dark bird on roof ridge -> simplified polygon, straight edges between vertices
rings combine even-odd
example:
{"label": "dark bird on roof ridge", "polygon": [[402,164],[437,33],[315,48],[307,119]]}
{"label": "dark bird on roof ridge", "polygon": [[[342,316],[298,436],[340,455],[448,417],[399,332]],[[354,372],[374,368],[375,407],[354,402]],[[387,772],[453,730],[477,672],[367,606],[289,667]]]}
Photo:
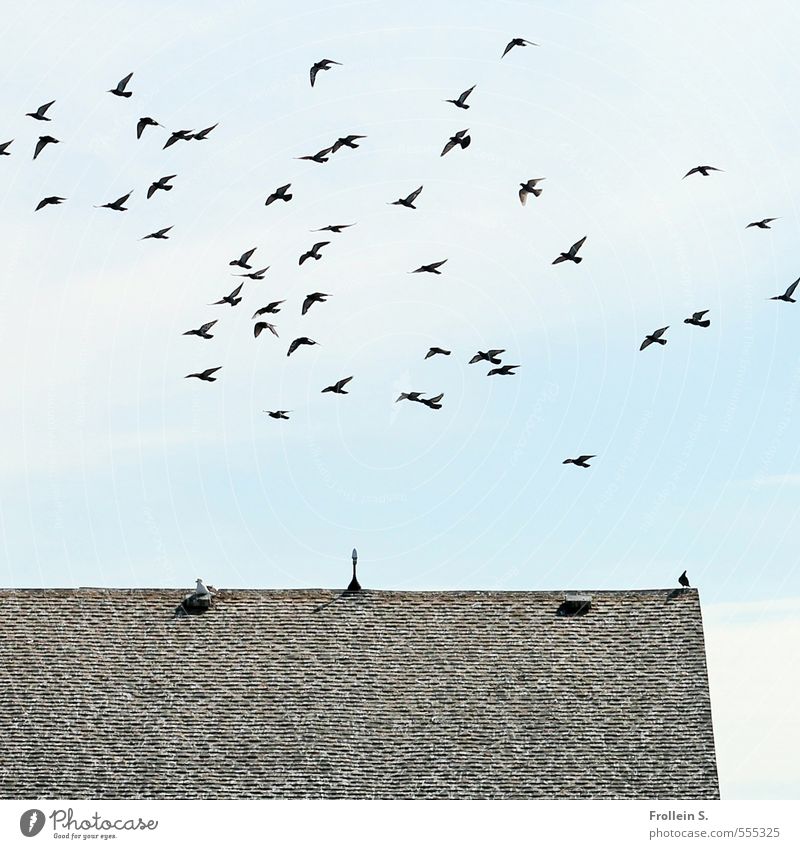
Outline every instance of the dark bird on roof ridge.
{"label": "dark bird on roof ridge", "polygon": [[277,419],[289,420],[289,415],[287,415],[293,411],[289,410],[279,410],[273,411],[265,410],[261,412],[266,412],[270,418]]}
{"label": "dark bird on roof ridge", "polygon": [[661,338],[663,334],[670,326],[664,327],[656,330],[652,333],[646,336],[640,347],[640,352],[650,345],[654,343],[665,345],[667,344],[667,340]]}
{"label": "dark bird on roof ridge", "polygon": [[462,149],[466,149],[471,142],[471,137],[468,135],[469,129],[459,131],[449,138],[442,151],[439,157],[443,156],[456,146],[460,146]]}
{"label": "dark bird on roof ridge", "polygon": [[148,126],[160,126],[160,124],[156,121],[150,117],[146,116],[140,118],[137,123],[136,131],[137,139],[140,139],[144,130]]}
{"label": "dark bird on roof ridge", "polygon": [[0,155],[4,155],[7,156],[11,155],[7,149],[14,140],[12,139],[8,141],[0,144]]}
{"label": "dark bird on roof ridge", "polygon": [[305,298],[302,305],[301,315],[305,315],[310,308],[315,303],[324,303],[330,295],[326,293],[316,292],[307,295]]}
{"label": "dark bird on roof ridge", "polygon": [[538,44],[520,37],[515,37],[506,46],[501,57],[504,58],[509,51],[515,47],[535,46],[539,46]]}
{"label": "dark bird on roof ridge", "polygon": [[403,400],[420,401],[421,397],[424,393],[415,391],[413,392],[401,392],[399,397],[396,399],[395,403]]}
{"label": "dark bird on roof ridge", "polygon": [[340,148],[345,147],[356,149],[361,145],[355,144],[356,140],[367,138],[367,135],[361,135],[351,134],[344,137],[338,138],[334,143],[331,149],[332,154],[336,153]]}
{"label": "dark bird on roof ridge", "polygon": [[162,177],[152,183],[148,189],[147,194],[147,199],[150,199],[155,192],[159,190],[168,191],[172,190],[173,186],[169,185],[169,181],[175,178],[177,175],[173,174]]}
{"label": "dark bird on roof ridge", "polygon": [[343,229],[355,226],[355,223],[351,224],[344,224],[330,225],[310,231],[311,232],[321,232],[328,231],[336,234],[340,234]]}
{"label": "dark bird on roof ridge", "polygon": [[332,147],[327,147],[312,155],[308,155],[299,157],[295,157],[295,159],[313,161],[321,164],[327,162],[332,151]]}
{"label": "dark bird on roof ridge", "polygon": [[421,186],[404,198],[400,198],[395,201],[388,204],[389,205],[401,205],[415,210],[414,202],[424,188]]}
{"label": "dark bird on roof ridge", "polygon": [[61,203],[67,199],[62,197],[56,196],[50,196],[41,200],[36,206],[35,211],[37,211],[48,205],[57,205]]}
{"label": "dark bird on roof ridge", "polygon": [[318,73],[321,71],[325,71],[329,70],[331,65],[340,65],[343,63],[328,59],[322,59],[313,64],[310,69],[310,81],[311,87],[313,87]]}
{"label": "dark bird on roof ridge", "polygon": [[247,251],[242,254],[239,259],[228,262],[230,266],[238,266],[248,270],[252,268],[248,263],[253,254],[257,248],[255,247]]}
{"label": "dark bird on roof ridge", "polygon": [[238,274],[232,276],[239,276],[247,278],[253,280],[263,280],[265,276],[265,273],[269,270],[270,266],[268,266],[261,269],[254,271]]}
{"label": "dark bird on roof ridge", "polygon": [[337,394],[349,394],[347,390],[343,387],[353,379],[353,375],[340,380],[333,384],[323,389],[322,393],[331,392]]}
{"label": "dark bird on roof ridge", "polygon": [[165,239],[163,240],[170,238],[166,234],[173,228],[174,224],[165,228],[163,228],[147,235],[139,240],[152,239]]}
{"label": "dark bird on roof ridge", "polygon": [[469,364],[473,364],[482,361],[486,361],[494,365],[500,365],[501,361],[499,358],[501,354],[505,353],[505,349],[490,349],[487,351],[479,351],[470,359]]}
{"label": "dark bird on roof ridge", "polygon": [[189,138],[193,140],[206,140],[209,133],[215,129],[219,125],[216,122],[215,124],[200,131],[196,133],[192,133]]}
{"label": "dark bird on roof ridge", "polygon": [[208,332],[217,322],[219,320],[214,320],[204,324],[199,328],[184,332],[182,335],[195,335],[204,339],[211,339],[215,337]]}
{"label": "dark bird on roof ridge", "polygon": [[771,300],[779,300],[791,303],[795,303],[796,301],[793,297],[795,290],[800,282],[800,278],[797,279],[786,290],[784,294],[772,297]]}
{"label": "dark bird on roof ridge", "polygon": [[55,143],[59,143],[59,140],[53,137],[48,135],[40,136],[40,137],[35,147],[33,158],[35,160],[41,152],[48,144]]}
{"label": "dark bird on roof ridge", "polygon": [[108,91],[111,93],[117,96],[126,97],[131,97],[132,92],[126,91],[126,88],[133,75],[133,71],[119,81],[114,89]]}
{"label": "dark bird on roof ridge", "polygon": [[37,120],[45,121],[49,121],[53,120],[45,115],[48,110],[55,102],[55,99],[38,107],[38,109],[30,113],[26,113],[26,116],[31,117]]}
{"label": "dark bird on roof ridge", "polygon": [[684,323],[702,327],[706,327],[710,326],[710,320],[703,320],[703,316],[710,310],[701,310],[703,311],[694,312],[691,318],[684,319]]}
{"label": "dark bird on roof ridge", "polygon": [[292,341],[287,352],[287,357],[291,355],[297,348],[303,345],[314,345],[319,344],[307,337],[298,337]]}
{"label": "dark bird on roof ridge", "polygon": [[564,460],[562,464],[572,464],[584,468],[591,468],[587,461],[594,458],[597,455],[581,455],[576,458],[569,458]]}
{"label": "dark bird on roof ridge", "polygon": [[312,258],[316,260],[321,259],[320,249],[323,247],[330,244],[329,240],[315,243],[312,248],[300,256],[298,265],[301,265],[308,259]]}
{"label": "dark bird on roof ridge", "polygon": [[280,312],[280,305],[286,301],[284,300],[278,300],[280,301],[271,302],[264,307],[260,308],[253,314],[252,319],[254,319],[265,314],[276,314]]}
{"label": "dark bird on roof ridge", "polygon": [[244,283],[241,283],[229,294],[211,305],[229,304],[232,308],[242,301],[240,294]]}
{"label": "dark bird on roof ridge", "polygon": [[434,346],[429,348],[429,350],[424,359],[430,358],[437,355],[451,356],[451,351],[440,347]]}
{"label": "dark bird on roof ridge", "polygon": [[254,337],[257,338],[259,337],[263,330],[268,330],[277,337],[279,337],[276,327],[272,324],[268,322],[257,322],[254,326]]}
{"label": "dark bird on roof ridge", "polygon": [[471,105],[466,104],[466,100],[475,88],[476,86],[474,85],[461,93],[457,99],[447,99],[443,102],[448,102],[462,109],[469,109]]}
{"label": "dark bird on roof ridge", "polygon": [[124,205],[132,194],[134,190],[131,191],[115,200],[112,202],[97,206],[96,204],[95,208],[108,208],[117,211],[127,211],[128,208],[124,206]]}
{"label": "dark bird on roof ridge", "polygon": [[198,379],[210,382],[214,382],[218,378],[211,376],[223,367],[215,367],[207,369],[202,372],[189,374],[184,377],[187,378],[198,378]]}
{"label": "dark bird on roof ridge", "polygon": [[447,259],[440,261],[420,266],[420,267],[409,273],[419,273],[424,272],[436,274],[441,274],[442,272],[438,270],[441,266],[447,262]]}
{"label": "dark bird on roof ridge", "polygon": [[681,586],[685,588],[689,588],[690,584],[688,579],[686,570],[685,569],[679,577],[678,581]]}
{"label": "dark bird on roof ridge", "polygon": [[758,221],[752,222],[746,226],[745,230],[752,227],[756,227],[762,229],[773,229],[769,226],[772,221],[779,220],[778,218],[765,218]]}
{"label": "dark bird on roof ridge", "polygon": [[291,183],[279,187],[269,195],[265,202],[265,206],[268,206],[272,203],[278,200],[281,200],[288,203],[293,197],[293,193],[288,193],[288,189],[291,187]]}
{"label": "dark bird on roof ridge", "polygon": [[519,364],[515,365],[506,364],[492,369],[487,373],[487,376],[500,375],[513,375],[517,374],[512,370],[520,367]]}
{"label": "dark bird on roof ridge", "polygon": [[682,179],[684,179],[689,176],[696,173],[700,173],[704,176],[709,176],[709,171],[715,171],[722,172],[722,169],[717,168],[713,166],[707,165],[701,165],[695,167],[691,169],[686,173]]}
{"label": "dark bird on roof ridge", "polygon": [[581,262],[583,258],[576,255],[588,237],[584,236],[570,247],[569,251],[560,253],[558,258],[555,259],[552,264],[557,264],[569,260],[574,262],[577,264]]}
{"label": "dark bird on roof ridge", "polygon": [[180,140],[187,141],[192,138],[193,130],[180,130],[176,131],[172,131],[170,135],[162,149],[165,149],[171,146]]}
{"label": "dark bird on roof ridge", "polygon": [[440,394],[427,399],[423,398],[418,398],[419,402],[427,406],[432,409],[441,409],[442,405],[440,402],[444,395],[444,393],[440,393]]}
{"label": "dark bird on roof ridge", "polygon": [[547,178],[532,178],[523,183],[520,183],[519,196],[520,201],[523,206],[526,205],[528,194],[532,194],[536,197],[540,196],[543,190],[535,186],[540,182]]}

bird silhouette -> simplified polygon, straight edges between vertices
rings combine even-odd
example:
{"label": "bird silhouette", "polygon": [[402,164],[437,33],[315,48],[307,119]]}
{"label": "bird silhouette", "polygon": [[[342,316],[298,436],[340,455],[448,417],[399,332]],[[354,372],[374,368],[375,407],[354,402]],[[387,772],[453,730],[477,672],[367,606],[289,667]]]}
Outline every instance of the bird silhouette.
{"label": "bird silhouette", "polygon": [[521,367],[518,365],[503,365],[499,367],[491,369],[487,374],[487,376],[499,375],[503,375],[507,376],[517,374],[512,370]]}
{"label": "bird silhouette", "polygon": [[406,198],[400,198],[395,201],[390,203],[389,205],[401,205],[408,208],[415,209],[414,202],[421,192],[424,186],[420,186],[419,188],[412,192]]}
{"label": "bird silhouette", "polygon": [[267,330],[277,337],[279,336],[276,327],[272,324],[268,322],[257,322],[254,326],[254,337],[258,338],[262,332],[262,331]]}
{"label": "bird silhouette", "polygon": [[173,186],[169,185],[169,181],[178,176],[174,174],[162,177],[158,180],[152,183],[148,189],[147,194],[147,199],[150,199],[155,192],[159,190],[168,191],[172,190]]}
{"label": "bird silhouette", "polygon": [[35,147],[33,158],[35,160],[42,151],[48,144],[59,143],[59,140],[53,137],[48,135],[43,135],[45,136],[40,136]]}
{"label": "bird silhouette", "polygon": [[203,325],[199,328],[190,330],[183,333],[182,335],[195,335],[204,339],[211,339],[215,337],[208,332],[217,322],[219,320],[214,320]]}
{"label": "bird silhouette", "polygon": [[240,294],[243,287],[244,283],[240,283],[231,293],[210,305],[214,305],[229,304],[232,308],[242,301]]}
{"label": "bird silhouette", "polygon": [[26,116],[42,121],[51,121],[52,119],[46,116],[46,113],[55,102],[54,100],[39,106],[36,112],[26,113]]}
{"label": "bird silhouette", "polygon": [[553,261],[553,265],[569,260],[577,264],[581,262],[583,258],[576,255],[588,237],[584,236],[570,247],[569,251],[560,253],[558,257]]}
{"label": "bird silhouette", "polygon": [[149,126],[160,126],[160,124],[152,118],[146,116],[140,118],[137,123],[136,131],[137,139],[140,139],[145,128]]}
{"label": "bird silhouette", "polygon": [[149,234],[142,238],[141,240],[150,239],[159,239],[164,240],[170,238],[166,234],[172,229],[174,225],[166,227]]}
{"label": "bird silhouette", "polygon": [[126,88],[134,73],[130,73],[119,81],[114,89],[109,90],[109,93],[122,97],[130,97],[132,93],[127,91]]}
{"label": "bird silhouette", "polygon": [[314,345],[319,344],[312,340],[307,337],[298,337],[292,341],[287,352],[287,357],[291,355],[295,350],[301,346],[310,345]]}
{"label": "bird silhouette", "polygon": [[689,589],[690,585],[685,569],[679,577],[678,581],[681,586]]}
{"label": "bird silhouette", "polygon": [[689,318],[684,319],[684,323],[702,327],[706,327],[710,326],[710,320],[703,320],[703,316],[710,310],[701,310],[703,311],[694,312],[692,316]]}
{"label": "bird silhouette", "polygon": [[682,179],[684,179],[689,176],[696,173],[700,173],[704,176],[709,176],[709,171],[722,171],[722,169],[717,168],[713,166],[707,165],[701,165],[695,167],[691,169],[686,173]]}
{"label": "bird silhouette", "polygon": [[249,270],[252,268],[248,263],[253,254],[257,248],[253,248],[243,253],[240,258],[229,262],[229,266],[237,266]]}
{"label": "bird silhouette", "polygon": [[523,206],[526,205],[527,199],[529,194],[532,194],[536,197],[540,196],[543,190],[536,187],[538,183],[544,180],[546,178],[532,178],[523,183],[520,183],[519,196],[520,201]]}
{"label": "bird silhouette", "polygon": [[437,347],[429,347],[428,353],[425,355],[425,359],[431,358],[436,355],[450,356],[452,351]]}
{"label": "bird silhouette", "polygon": [[475,88],[477,86],[473,85],[473,86],[461,93],[457,99],[447,99],[444,101],[452,104],[459,108],[465,109],[469,109],[471,105],[466,104],[466,100]]}
{"label": "bird silhouette", "polygon": [[244,277],[253,280],[263,280],[267,271],[269,270],[270,266],[268,266],[258,270],[234,275]]}
{"label": "bird silhouette", "polygon": [[795,281],[785,290],[784,294],[772,297],[771,300],[779,300],[791,303],[795,303],[796,301],[793,297],[795,290],[800,282],[800,277]]}
{"label": "bird silhouette", "polygon": [[268,206],[278,200],[289,202],[292,198],[294,194],[288,193],[291,183],[279,187],[269,195],[265,202],[265,206]]}
{"label": "bird silhouette", "polygon": [[316,260],[321,259],[320,249],[323,247],[331,243],[328,241],[322,241],[314,244],[312,248],[300,256],[298,265],[301,265],[308,259],[312,258]]}
{"label": "bird silhouette", "polygon": [[66,198],[55,196],[51,196],[43,199],[36,205],[35,211],[37,211],[48,205],[57,205],[61,203],[66,200]]}
{"label": "bird silhouette", "polygon": [[569,458],[564,460],[562,464],[572,464],[584,468],[591,468],[587,461],[594,458],[597,455],[581,455],[576,458]]}
{"label": "bird silhouette", "polygon": [[328,59],[322,59],[313,64],[310,69],[310,83],[313,89],[317,75],[321,71],[329,71],[332,65],[340,65],[343,63]]}
{"label": "bird silhouette", "polygon": [[219,371],[222,367],[213,367],[215,368],[210,368],[198,373],[194,373],[186,375],[185,378],[195,378],[209,382],[213,382],[218,379],[213,376],[215,372]]}
{"label": "bird silhouette", "polygon": [[347,147],[352,149],[356,149],[360,146],[354,142],[367,137],[368,136],[352,134],[337,139],[334,143],[331,149],[331,153],[334,154],[343,147]]}
{"label": "bird silhouette", "polygon": [[668,328],[669,326],[657,329],[653,333],[646,336],[640,347],[640,352],[652,344],[656,343],[663,346],[667,344],[667,340],[661,338],[663,334]]}
{"label": "bird silhouette", "polygon": [[447,262],[447,259],[444,260],[420,266],[420,267],[409,273],[431,273],[439,275],[443,272],[438,270],[441,266]]}
{"label": "bird silhouette", "polygon": [[274,419],[278,419],[289,420],[289,416],[288,414],[293,411],[282,410],[270,411],[266,410],[262,412],[268,413],[268,416]]}
{"label": "bird silhouette", "polygon": [[13,141],[13,139],[6,142],[0,144],[0,155],[8,156],[11,155],[7,149]]}
{"label": "bird silhouette", "polygon": [[404,400],[408,400],[420,402],[423,392],[418,392],[401,392],[395,403]]}
{"label": "bird silhouette", "polygon": [[332,146],[321,150],[314,154],[298,157],[295,159],[312,161],[321,164],[327,162],[332,151]]}
{"label": "bird silhouette", "polygon": [[187,139],[198,140],[206,140],[209,133],[213,131],[219,124],[215,124],[196,133],[192,133]]}
{"label": "bird silhouette", "polygon": [[459,146],[463,149],[467,148],[471,142],[471,137],[466,134],[470,131],[467,129],[459,131],[449,138],[442,151],[440,157],[445,155],[452,149],[457,146]]}
{"label": "bird silhouette", "polygon": [[778,218],[765,218],[761,220],[753,222],[747,225],[745,229],[756,227],[762,229],[773,229],[769,226],[772,221],[778,220]]}
{"label": "bird silhouette", "polygon": [[440,393],[440,394],[427,399],[423,398],[416,399],[421,403],[427,406],[432,409],[441,409],[442,405],[440,402],[444,395],[444,393]]}
{"label": "bird silhouette", "polygon": [[336,234],[340,234],[344,228],[348,228],[354,226],[355,223],[351,224],[346,224],[328,225],[324,227],[313,230],[310,232],[323,232],[328,231]]}
{"label": "bird silhouette", "polygon": [[180,130],[172,132],[162,148],[165,149],[173,145],[178,141],[187,141],[192,138],[193,130]]}
{"label": "bird silhouette", "polygon": [[503,353],[505,353],[505,349],[491,349],[485,352],[480,350],[470,359],[469,364],[473,364],[482,361],[486,361],[494,365],[500,365],[501,361],[498,357]]}
{"label": "bird silhouette", "polygon": [[516,47],[535,46],[539,46],[538,44],[520,37],[515,37],[508,43],[503,52],[501,58],[504,58],[508,54],[510,50]]}
{"label": "bird silhouette", "polygon": [[280,304],[285,303],[284,299],[279,301],[271,302],[264,307],[259,309],[253,314],[252,319],[254,319],[262,315],[269,314],[276,314],[280,312]]}
{"label": "bird silhouette", "polygon": [[306,295],[302,305],[301,315],[305,315],[314,303],[324,303],[330,295],[325,293],[316,292]]}
{"label": "bird silhouette", "polygon": [[349,394],[347,390],[343,387],[354,378],[351,376],[340,380],[333,384],[323,389],[321,393],[325,393],[329,392],[337,394]]}
{"label": "bird silhouette", "polygon": [[133,192],[133,189],[131,191],[115,200],[112,202],[96,206],[94,208],[107,208],[116,211],[127,211],[128,208],[124,206]]}

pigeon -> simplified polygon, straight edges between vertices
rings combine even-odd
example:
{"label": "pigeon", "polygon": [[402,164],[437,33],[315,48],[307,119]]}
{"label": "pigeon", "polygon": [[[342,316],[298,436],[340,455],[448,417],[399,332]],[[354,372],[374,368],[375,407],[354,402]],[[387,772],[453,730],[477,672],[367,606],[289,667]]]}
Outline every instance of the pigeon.
{"label": "pigeon", "polygon": [[329,70],[331,65],[341,65],[342,63],[327,59],[323,59],[314,63],[310,69],[310,81],[311,87],[314,87],[315,80],[319,71],[325,71]]}
{"label": "pigeon", "polygon": [[467,99],[476,86],[474,84],[473,86],[461,93],[457,99],[447,99],[443,102],[448,102],[453,104],[459,108],[466,109],[470,108],[469,104],[465,104]]}
{"label": "pigeon", "polygon": [[516,365],[503,365],[499,367],[491,369],[487,374],[487,376],[500,375],[513,375],[517,374],[512,370],[520,367],[518,364]]}
{"label": "pigeon", "polygon": [[747,225],[745,229],[756,227],[762,229],[771,229],[770,223],[779,219],[775,218],[766,218],[759,221],[753,222]]}
{"label": "pigeon", "polygon": [[498,356],[505,352],[505,349],[491,349],[485,352],[479,350],[470,360],[468,364],[473,364],[482,361],[486,361],[494,365],[500,365],[501,361]]}
{"label": "pigeon", "polygon": [[235,276],[240,276],[254,280],[263,280],[266,272],[271,267],[267,265],[267,267],[254,271],[246,273],[234,275]]}
{"label": "pigeon", "polygon": [[365,138],[368,136],[351,134],[345,137],[338,138],[334,143],[331,149],[331,153],[334,154],[343,147],[347,147],[352,149],[356,149],[360,146],[354,142],[356,142],[356,140]]}
{"label": "pigeon", "polygon": [[425,360],[439,354],[437,355],[451,356],[451,351],[444,349],[440,347],[430,347],[428,352],[425,356]]}
{"label": "pigeon", "polygon": [[421,398],[417,399],[421,403],[433,409],[441,409],[442,405],[440,402],[443,397],[444,393],[440,393],[439,395],[432,397],[428,399]]}
{"label": "pigeon", "polygon": [[157,190],[161,190],[168,191],[172,190],[173,186],[167,184],[178,175],[172,175],[164,176],[150,185],[147,192],[147,199],[150,199]]}
{"label": "pigeon", "polygon": [[329,240],[321,242],[315,243],[311,249],[303,254],[299,259],[299,265],[302,265],[307,259],[311,258],[318,260],[322,257],[319,252],[321,248],[329,244],[330,244]]}
{"label": "pigeon", "polygon": [[127,211],[127,207],[124,206],[133,192],[133,190],[130,192],[111,202],[94,207],[96,208],[108,208],[117,211]]}
{"label": "pigeon", "polygon": [[265,410],[266,411],[262,411],[266,413],[273,419],[278,419],[289,420],[289,416],[288,414],[293,411],[280,410],[272,411]]}
{"label": "pigeon", "polygon": [[122,97],[130,97],[132,93],[127,91],[126,88],[134,73],[130,73],[119,81],[115,89],[109,90],[109,93]]}
{"label": "pigeon", "polygon": [[314,345],[319,344],[312,340],[307,337],[299,337],[292,341],[287,352],[287,357],[291,355],[298,347],[305,345]]}
{"label": "pigeon", "polygon": [[466,149],[471,142],[471,137],[466,134],[470,131],[467,129],[458,131],[455,135],[451,136],[441,152],[440,156],[443,156],[456,146],[460,146],[462,149]]}
{"label": "pigeon", "polygon": [[239,259],[228,262],[230,266],[237,266],[249,270],[253,267],[247,264],[248,263],[252,255],[257,248],[253,248],[243,253]]}
{"label": "pigeon", "polygon": [[324,227],[313,230],[310,232],[323,232],[328,231],[336,234],[340,234],[344,228],[348,228],[354,226],[355,222],[354,224],[346,224],[328,225]]}
{"label": "pigeon", "polygon": [[46,116],[46,113],[51,106],[56,102],[54,100],[37,107],[39,108],[34,112],[26,113],[26,116],[42,121],[51,121],[52,119]]}
{"label": "pigeon", "polygon": [[661,345],[666,345],[668,340],[660,338],[669,326],[668,326],[655,330],[653,333],[646,336],[640,347],[640,352],[653,343],[657,343]]}
{"label": "pigeon", "polygon": [[200,596],[207,596],[211,595],[209,588],[205,585],[201,578],[196,578],[196,586],[195,595]]}
{"label": "pigeon", "polygon": [[504,58],[509,51],[515,47],[535,46],[539,46],[539,45],[523,38],[515,37],[506,46],[501,57]]}
{"label": "pigeon", "polygon": [[57,205],[61,203],[66,200],[66,198],[55,196],[51,196],[43,199],[38,203],[35,209],[37,211],[48,205]]}
{"label": "pigeon", "polygon": [[800,282],[800,277],[798,280],[794,281],[786,290],[784,294],[770,298],[772,300],[779,300],[791,303],[795,303],[796,302],[793,296],[796,288]]}
{"label": "pigeon", "polygon": [[587,237],[585,236],[571,246],[568,252],[561,252],[558,258],[555,259],[552,264],[557,264],[569,260],[574,262],[577,264],[582,261],[582,257],[578,257],[577,253],[584,243]]}
{"label": "pigeon", "polygon": [[332,147],[328,147],[323,149],[312,155],[309,155],[298,157],[296,159],[313,161],[320,164],[328,161],[329,155],[332,151]]}
{"label": "pigeon", "polygon": [[203,372],[190,374],[186,375],[185,378],[197,378],[204,381],[213,382],[218,379],[212,375],[223,367],[215,367],[204,370]]}
{"label": "pigeon", "polygon": [[284,299],[279,301],[272,302],[261,308],[253,314],[252,319],[254,319],[265,314],[276,314],[280,312],[280,304],[285,303]]}
{"label": "pigeon", "polygon": [[278,338],[279,335],[276,328],[273,324],[266,322],[257,322],[254,326],[254,338],[258,338],[263,330],[268,330],[274,335]]}
{"label": "pigeon", "polygon": [[420,402],[421,398],[422,392],[416,392],[405,393],[407,392],[401,392],[400,396],[396,399],[395,403],[404,400],[408,400]]}
{"label": "pigeon", "polygon": [[325,293],[315,292],[307,295],[305,298],[302,305],[301,315],[305,315],[314,303],[324,303],[329,295]]}
{"label": "pigeon", "polygon": [[682,179],[684,179],[689,176],[696,173],[700,173],[704,176],[709,176],[709,171],[722,171],[722,169],[717,168],[713,166],[707,165],[701,165],[695,167],[691,169],[686,173]]}
{"label": "pigeon", "polygon": [[265,202],[265,206],[268,206],[277,200],[288,202],[292,199],[293,194],[287,192],[292,183],[281,186],[278,188],[268,196]]}
{"label": "pigeon", "polygon": [[7,149],[13,141],[13,139],[6,142],[0,144],[0,155],[8,156],[12,154],[10,154]]}
{"label": "pigeon", "polygon": [[331,392],[337,394],[350,394],[343,387],[354,378],[351,376],[340,380],[322,390],[322,393]]}
{"label": "pigeon", "polygon": [[569,458],[564,460],[562,464],[571,464],[585,468],[591,468],[587,461],[594,458],[597,455],[581,455],[576,458]]}
{"label": "pigeon", "polygon": [[710,320],[703,320],[703,316],[710,310],[703,310],[694,313],[690,318],[684,319],[684,323],[702,327],[706,327],[710,326]]}
{"label": "pigeon", "polygon": [[234,289],[231,293],[210,305],[215,305],[228,304],[233,307],[240,303],[242,299],[240,293],[244,283],[242,283]]}
{"label": "pigeon", "polygon": [[35,148],[33,159],[35,160],[41,152],[48,144],[55,143],[59,143],[59,140],[49,135],[40,136]]}
{"label": "pigeon", "polygon": [[679,577],[678,581],[681,586],[689,589],[690,585],[685,569]]}
{"label": "pigeon", "polygon": [[533,178],[524,183],[520,183],[519,196],[520,201],[523,206],[526,205],[527,199],[529,194],[532,194],[536,197],[540,196],[543,190],[540,188],[536,188],[536,184],[545,179],[546,178]]}
{"label": "pigeon", "polygon": [[437,269],[447,262],[447,259],[444,260],[440,261],[420,266],[420,267],[409,273],[418,273],[425,272],[439,275],[442,273]]}
{"label": "pigeon", "polygon": [[181,335],[195,335],[205,339],[210,339],[215,338],[208,331],[217,323],[216,319],[201,326],[200,328],[187,331]]}
{"label": "pigeon", "polygon": [[136,131],[137,139],[140,139],[144,130],[148,126],[160,126],[160,124],[152,118],[146,116],[139,119],[137,123]]}
{"label": "pigeon", "polygon": [[193,130],[179,130],[177,131],[173,131],[163,147],[165,149],[171,146],[180,140],[189,141],[192,137]]}
{"label": "pigeon", "polygon": [[206,140],[208,134],[216,128],[219,124],[215,124],[196,133],[193,133],[187,137],[187,140],[191,139],[194,140]]}
{"label": "pigeon", "polygon": [[404,198],[400,198],[395,201],[390,203],[389,205],[401,205],[415,210],[414,202],[421,192],[424,186],[421,186]]}
{"label": "pigeon", "polygon": [[158,239],[165,240],[169,238],[166,234],[172,229],[174,225],[164,228],[163,228],[145,236],[140,240],[151,239]]}

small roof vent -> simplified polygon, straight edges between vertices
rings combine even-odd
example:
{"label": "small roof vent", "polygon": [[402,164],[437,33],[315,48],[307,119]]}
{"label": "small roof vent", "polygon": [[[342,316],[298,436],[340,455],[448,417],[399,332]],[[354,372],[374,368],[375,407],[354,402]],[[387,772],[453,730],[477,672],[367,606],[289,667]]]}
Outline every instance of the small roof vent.
{"label": "small roof vent", "polygon": [[568,592],[564,595],[564,599],[558,609],[557,614],[563,616],[577,616],[584,615],[590,610],[592,602],[592,596],[584,593]]}
{"label": "small roof vent", "polygon": [[358,557],[357,550],[354,548],[352,552],[352,558],[353,572],[351,581],[347,588],[346,592],[351,593],[355,593],[361,591],[361,586],[357,579],[356,570]]}

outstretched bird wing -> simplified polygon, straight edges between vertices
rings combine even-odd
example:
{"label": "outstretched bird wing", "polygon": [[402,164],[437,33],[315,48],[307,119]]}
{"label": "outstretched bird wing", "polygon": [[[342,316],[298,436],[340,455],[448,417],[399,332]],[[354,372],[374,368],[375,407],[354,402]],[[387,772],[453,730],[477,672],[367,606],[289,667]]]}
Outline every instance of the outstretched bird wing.
{"label": "outstretched bird wing", "polygon": [[119,81],[117,85],[116,90],[121,92],[125,90],[127,86],[133,75],[133,71]]}
{"label": "outstretched bird wing", "polygon": [[568,252],[570,256],[574,257],[583,245],[586,240],[587,236],[585,236],[579,240],[571,246]]}
{"label": "outstretched bird wing", "polygon": [[704,310],[693,313],[692,319],[698,321],[702,319],[702,318],[709,310]]}
{"label": "outstretched bird wing", "polygon": [[597,455],[581,455],[574,461],[577,463],[587,462],[588,460],[592,459]]}
{"label": "outstretched bird wing", "polygon": [[216,324],[218,320],[214,320],[201,326],[199,329],[201,333],[206,333]]}
{"label": "outstretched bird wing", "polygon": [[420,186],[419,188],[408,195],[405,199],[406,203],[413,203],[422,191],[423,187],[424,186]]}
{"label": "outstretched bird wing", "polygon": [[797,287],[800,282],[800,277],[798,280],[794,281],[787,289],[785,293],[785,297],[792,297]]}

